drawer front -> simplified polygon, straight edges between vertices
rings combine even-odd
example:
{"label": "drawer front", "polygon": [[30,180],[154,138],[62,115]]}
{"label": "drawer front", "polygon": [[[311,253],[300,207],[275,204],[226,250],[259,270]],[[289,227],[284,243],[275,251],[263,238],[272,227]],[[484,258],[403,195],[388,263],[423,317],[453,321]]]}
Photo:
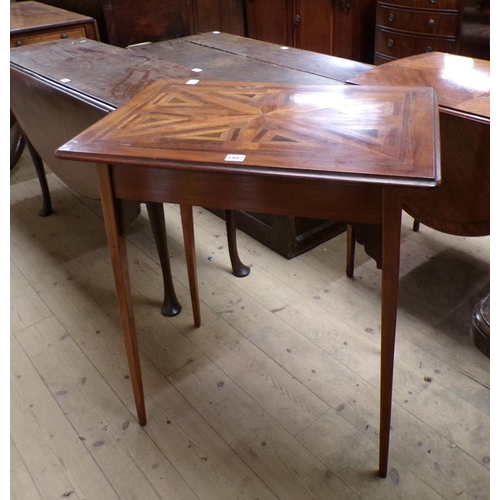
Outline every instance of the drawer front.
{"label": "drawer front", "polygon": [[374,58],[374,65],[377,66],[395,60],[394,58],[389,57],[381,55],[382,54],[375,53]]}
{"label": "drawer front", "polygon": [[423,9],[433,9],[454,10],[458,11],[460,6],[460,0],[384,0],[379,2],[379,5],[390,5],[398,7],[403,7]]}
{"label": "drawer front", "polygon": [[445,13],[429,11],[417,11],[393,8],[394,7],[379,6],[377,10],[377,25],[386,27],[392,29],[422,34],[443,36],[456,36],[458,25],[458,14],[452,13]]}
{"label": "drawer front", "polygon": [[42,42],[68,38],[86,38],[86,34],[84,26],[72,26],[65,29],[61,29],[46,31],[39,31],[16,36],[13,36],[10,40],[10,48],[14,47],[34,44]]}
{"label": "drawer front", "polygon": [[435,51],[451,53],[455,52],[455,41],[426,37],[421,37],[396,33],[394,32],[377,29],[375,51],[381,55],[393,58],[400,58],[427,52]]}

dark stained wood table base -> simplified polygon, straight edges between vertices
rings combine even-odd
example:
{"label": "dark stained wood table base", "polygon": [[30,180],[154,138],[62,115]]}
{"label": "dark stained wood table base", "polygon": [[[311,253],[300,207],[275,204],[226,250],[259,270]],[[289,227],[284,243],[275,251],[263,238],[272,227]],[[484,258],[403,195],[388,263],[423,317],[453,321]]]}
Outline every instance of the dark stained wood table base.
{"label": "dark stained wood table base", "polygon": [[160,80],[59,149],[55,155],[61,158],[98,163],[100,191],[122,325],[139,423],[146,425],[146,413],[124,237],[119,230],[115,200],[144,200],[180,204],[188,271],[196,326],[201,323],[197,284],[192,205],[322,218],[381,226],[382,238],[382,276],[379,476],[386,477],[388,466],[399,271],[402,194],[408,188],[431,188],[439,183],[437,99],[430,88],[401,88],[396,91],[385,88],[284,85],[259,83],[166,81]]}

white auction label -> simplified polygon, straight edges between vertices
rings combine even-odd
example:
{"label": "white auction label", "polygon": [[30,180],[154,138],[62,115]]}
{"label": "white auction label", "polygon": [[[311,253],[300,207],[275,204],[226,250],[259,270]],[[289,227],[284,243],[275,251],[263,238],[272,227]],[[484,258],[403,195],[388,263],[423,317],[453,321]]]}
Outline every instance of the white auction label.
{"label": "white auction label", "polygon": [[186,82],[186,85],[195,85],[199,83],[199,80],[195,79],[191,79]]}
{"label": "white auction label", "polygon": [[246,155],[233,154],[229,154],[225,157],[225,161],[243,162],[245,160],[246,156]]}

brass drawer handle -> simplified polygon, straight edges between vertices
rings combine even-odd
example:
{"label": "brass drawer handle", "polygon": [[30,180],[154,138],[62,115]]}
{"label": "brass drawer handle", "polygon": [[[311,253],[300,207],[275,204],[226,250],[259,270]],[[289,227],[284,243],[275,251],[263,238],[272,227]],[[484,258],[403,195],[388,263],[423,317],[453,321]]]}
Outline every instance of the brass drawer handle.
{"label": "brass drawer handle", "polygon": [[393,22],[395,18],[395,15],[392,13],[390,13],[388,17],[389,22]]}
{"label": "brass drawer handle", "polygon": [[67,33],[61,33],[60,38],[63,39],[67,39],[68,37]]}
{"label": "brass drawer handle", "polygon": [[433,50],[431,46],[427,46],[426,48],[426,52],[432,52]]}
{"label": "brass drawer handle", "polygon": [[389,47],[393,47],[394,43],[394,40],[393,39],[389,39],[387,42],[387,44]]}
{"label": "brass drawer handle", "polygon": [[435,24],[435,20],[433,19],[429,19],[428,23],[427,23],[429,27],[433,27]]}
{"label": "brass drawer handle", "polygon": [[437,0],[431,0],[429,1],[433,4],[437,4]]}

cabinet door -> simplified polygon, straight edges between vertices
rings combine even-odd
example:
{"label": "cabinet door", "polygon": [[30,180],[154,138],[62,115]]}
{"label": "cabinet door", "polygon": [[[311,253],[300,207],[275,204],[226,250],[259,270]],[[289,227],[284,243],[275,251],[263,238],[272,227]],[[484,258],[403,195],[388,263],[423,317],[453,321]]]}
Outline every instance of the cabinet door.
{"label": "cabinet door", "polygon": [[244,15],[244,0],[190,0],[194,2],[194,11],[195,31],[198,33],[213,31],[219,31],[236,35],[245,36]]}
{"label": "cabinet door", "polygon": [[291,34],[288,28],[292,13],[292,0],[245,0],[247,23],[247,34],[251,38],[278,44],[283,45],[293,45]]}
{"label": "cabinet door", "polygon": [[183,0],[172,0],[159,2],[155,0],[108,0],[101,0],[110,45],[122,46],[149,41],[153,42],[161,40],[185,36],[192,34],[192,21],[190,9],[187,2]]}
{"label": "cabinet door", "polygon": [[334,0],[334,16],[335,22],[333,55],[344,58],[367,63],[373,63],[373,58],[375,31],[376,0]]}
{"label": "cabinet door", "polygon": [[334,27],[333,4],[332,0],[296,0],[295,4],[293,21],[294,37],[294,46],[303,49],[331,55],[333,52],[333,37]]}
{"label": "cabinet door", "polygon": [[375,10],[376,2],[372,0],[295,0],[295,6],[293,22],[295,47],[310,50],[362,62],[372,63],[375,31]]}

